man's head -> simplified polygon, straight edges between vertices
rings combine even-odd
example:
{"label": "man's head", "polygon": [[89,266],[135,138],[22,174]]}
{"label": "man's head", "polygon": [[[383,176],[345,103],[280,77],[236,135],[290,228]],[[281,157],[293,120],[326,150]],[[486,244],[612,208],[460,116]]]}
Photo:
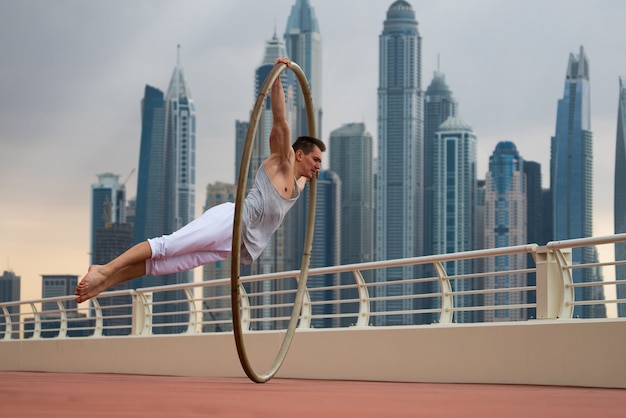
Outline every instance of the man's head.
{"label": "man's head", "polygon": [[317,175],[321,167],[321,153],[325,151],[326,149],[324,142],[317,138],[306,136],[301,136],[292,144],[295,154],[297,169],[297,176],[303,176],[309,179],[315,175]]}

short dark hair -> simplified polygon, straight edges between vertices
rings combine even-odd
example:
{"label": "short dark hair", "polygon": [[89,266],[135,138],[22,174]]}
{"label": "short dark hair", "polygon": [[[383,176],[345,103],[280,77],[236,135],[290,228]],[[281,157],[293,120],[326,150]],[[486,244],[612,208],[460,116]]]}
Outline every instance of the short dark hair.
{"label": "short dark hair", "polygon": [[309,154],[314,148],[316,145],[322,152],[326,151],[326,146],[323,141],[317,138],[308,136],[300,136],[292,145],[294,151],[302,150],[305,154]]}

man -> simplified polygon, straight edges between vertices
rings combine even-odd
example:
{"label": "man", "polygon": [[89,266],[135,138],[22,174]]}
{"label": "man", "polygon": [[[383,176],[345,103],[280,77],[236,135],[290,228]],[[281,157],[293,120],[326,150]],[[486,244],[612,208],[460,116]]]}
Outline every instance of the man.
{"label": "man", "polygon": [[[290,129],[286,119],[285,98],[282,84],[279,76],[271,87],[270,100],[273,116],[273,124],[270,136],[270,153],[257,172],[254,185],[246,197],[243,208],[241,262],[248,265],[259,256],[273,234],[279,227],[288,211],[298,198],[306,183],[319,172],[325,145],[320,139],[305,136],[300,137],[290,146]],[[82,303],[116,284],[149,274],[154,275],[168,274],[197,267],[204,264],[229,258],[232,250],[232,233],[234,217],[234,203],[224,203],[208,210],[200,217],[174,233],[139,243],[105,265],[92,265],[77,286],[75,292],[77,303]],[[275,63],[291,64],[288,58],[278,58]]]}

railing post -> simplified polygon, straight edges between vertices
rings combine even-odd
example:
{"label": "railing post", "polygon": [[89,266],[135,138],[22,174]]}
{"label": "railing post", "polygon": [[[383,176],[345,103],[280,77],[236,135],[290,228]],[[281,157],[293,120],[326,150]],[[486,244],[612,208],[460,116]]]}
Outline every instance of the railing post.
{"label": "railing post", "polygon": [[441,307],[439,323],[451,323],[453,317],[454,301],[453,294],[449,278],[448,279],[447,273],[441,262],[435,262],[433,265],[438,276],[441,294]]}
{"label": "railing post", "polygon": [[95,337],[99,337],[103,335],[104,322],[103,321],[103,313],[100,305],[97,298],[92,298],[91,301],[95,316],[94,332],[93,335]]}
{"label": "railing post", "polygon": [[5,333],[3,337],[4,340],[8,340],[12,338],[13,327],[11,317],[7,308],[3,306],[2,309],[4,315]]}
{"label": "railing post", "polygon": [[359,297],[359,315],[357,321],[356,326],[369,326],[370,310],[370,302],[368,289],[365,281],[360,271],[354,269],[353,274],[357,286]]}
{"label": "railing post", "polygon": [[57,300],[57,304],[59,311],[59,321],[60,319],[59,328],[59,332],[57,338],[62,338],[67,337],[68,322],[67,315],[65,308],[61,302]]}
{"label": "railing post", "polygon": [[250,331],[251,319],[250,305],[248,299],[247,294],[243,285],[244,284],[239,285],[240,294],[241,322],[241,326],[243,331]]}
{"label": "railing post", "polygon": [[31,310],[33,314],[34,317],[33,322],[33,333],[32,337],[33,339],[37,339],[41,338],[41,316],[36,307],[34,303],[30,303]]}
{"label": "railing post", "polygon": [[195,304],[194,296],[193,294],[193,290],[189,288],[184,289],[186,295],[189,308],[189,317],[187,329],[186,333],[195,333],[197,324],[197,310]]}
{"label": "railing post", "polygon": [[571,249],[551,250],[545,246],[537,247],[535,252],[536,268],[536,285],[537,319],[552,319],[567,318],[571,317],[571,306],[567,303],[572,301],[571,292],[571,286],[567,286],[571,281],[571,272],[562,268],[567,264],[571,264]]}
{"label": "railing post", "polygon": [[133,311],[132,324],[132,335],[147,335],[151,333],[152,329],[152,292],[132,292],[132,307]]}

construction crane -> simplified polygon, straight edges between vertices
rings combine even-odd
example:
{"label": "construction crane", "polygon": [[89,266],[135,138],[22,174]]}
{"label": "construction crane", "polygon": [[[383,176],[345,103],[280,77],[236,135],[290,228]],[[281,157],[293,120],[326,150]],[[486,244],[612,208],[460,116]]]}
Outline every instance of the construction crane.
{"label": "construction crane", "polygon": [[121,184],[121,185],[125,187],[126,184],[129,180],[135,171],[136,171],[134,167],[129,174],[128,174],[126,178]]}

